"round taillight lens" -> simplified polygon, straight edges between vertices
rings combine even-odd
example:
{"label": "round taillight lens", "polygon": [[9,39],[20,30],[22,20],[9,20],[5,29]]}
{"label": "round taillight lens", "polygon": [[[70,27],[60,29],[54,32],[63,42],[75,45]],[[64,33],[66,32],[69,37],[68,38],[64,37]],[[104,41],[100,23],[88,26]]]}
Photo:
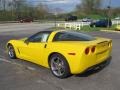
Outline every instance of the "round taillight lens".
{"label": "round taillight lens", "polygon": [[91,52],[94,53],[95,51],[96,46],[94,46],[91,48]]}
{"label": "round taillight lens", "polygon": [[88,55],[90,50],[90,48],[88,46],[85,50],[85,54]]}

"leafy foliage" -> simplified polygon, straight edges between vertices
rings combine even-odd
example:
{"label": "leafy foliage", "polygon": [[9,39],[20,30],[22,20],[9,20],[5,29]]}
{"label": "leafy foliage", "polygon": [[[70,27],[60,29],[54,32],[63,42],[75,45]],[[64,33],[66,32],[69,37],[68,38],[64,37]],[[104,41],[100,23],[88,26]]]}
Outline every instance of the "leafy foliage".
{"label": "leafy foliage", "polygon": [[0,8],[1,6],[0,13],[0,21],[6,21],[17,20],[19,18],[31,17],[35,19],[43,19],[47,17],[48,16],[45,16],[49,14],[49,10],[47,6],[42,4],[41,3],[35,6],[32,6],[34,5],[29,3],[25,0],[0,0]]}

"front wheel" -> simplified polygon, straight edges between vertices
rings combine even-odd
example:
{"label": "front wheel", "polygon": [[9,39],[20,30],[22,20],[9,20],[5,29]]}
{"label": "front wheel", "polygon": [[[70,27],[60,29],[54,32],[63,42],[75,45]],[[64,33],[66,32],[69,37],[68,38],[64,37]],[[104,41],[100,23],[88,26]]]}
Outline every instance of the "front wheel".
{"label": "front wheel", "polygon": [[50,57],[50,62],[49,63],[52,74],[57,77],[63,79],[64,78],[68,78],[66,77],[70,76],[70,71],[68,63],[64,57],[65,56],[63,56],[59,54],[55,54]]}
{"label": "front wheel", "polygon": [[16,54],[14,49],[12,45],[8,45],[8,54],[11,59],[16,59]]}

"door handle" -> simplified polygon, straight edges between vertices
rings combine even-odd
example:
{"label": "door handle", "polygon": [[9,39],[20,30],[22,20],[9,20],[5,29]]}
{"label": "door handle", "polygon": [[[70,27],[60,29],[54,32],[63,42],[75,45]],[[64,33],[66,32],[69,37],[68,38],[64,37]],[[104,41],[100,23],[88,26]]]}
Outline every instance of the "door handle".
{"label": "door handle", "polygon": [[47,46],[47,44],[45,44],[44,47],[45,49]]}

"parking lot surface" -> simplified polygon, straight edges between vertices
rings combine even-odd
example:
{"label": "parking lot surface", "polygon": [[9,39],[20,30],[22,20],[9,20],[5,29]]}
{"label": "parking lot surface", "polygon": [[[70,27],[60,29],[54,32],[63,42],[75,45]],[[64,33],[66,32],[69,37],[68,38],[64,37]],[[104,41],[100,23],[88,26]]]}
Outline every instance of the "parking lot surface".
{"label": "parking lot surface", "polygon": [[110,60],[109,64],[105,65],[107,66],[99,70],[93,70],[89,72],[83,73],[85,74],[76,75],[72,75],[71,77],[64,79],[59,79],[55,77],[51,74],[50,70],[45,68],[31,63],[23,60],[17,59],[13,60],[9,59],[6,51],[6,47],[5,46],[9,39],[17,39],[29,36],[30,35],[39,31],[49,28],[53,26],[53,24],[46,25],[44,24],[34,24],[30,23],[32,24],[20,24],[0,25],[0,90],[119,90],[120,86],[120,34],[116,33],[108,32],[102,32],[98,31],[94,32],[85,32],[93,36],[111,38],[113,41],[113,46],[112,57]]}

